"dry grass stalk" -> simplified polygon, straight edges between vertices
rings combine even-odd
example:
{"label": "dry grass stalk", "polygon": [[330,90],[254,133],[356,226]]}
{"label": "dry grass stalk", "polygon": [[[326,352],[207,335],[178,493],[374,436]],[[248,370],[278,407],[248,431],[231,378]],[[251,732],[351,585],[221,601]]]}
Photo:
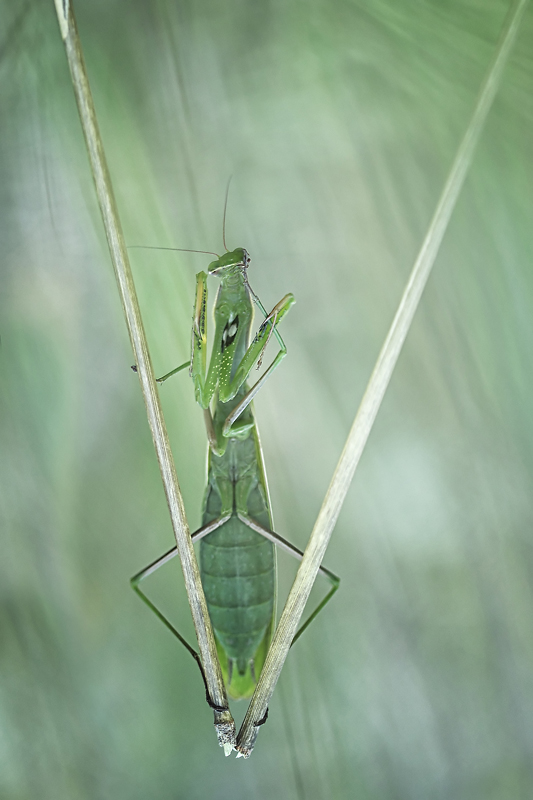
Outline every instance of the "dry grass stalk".
{"label": "dry grass stalk", "polygon": [[160,404],[131,270],[100,136],[71,3],[67,0],[55,0],[60,29],[65,46],[75,94],[104,225],[136,364],[176,540],[208,690],[212,701],[220,710],[214,709],[215,724],[219,741],[229,755],[235,740],[235,725],[229,708],[197,562],[194,551]]}
{"label": "dry grass stalk", "polygon": [[237,739],[237,751],[246,758],[251,754],[259,729],[256,723],[264,718],[273,692],[322,561],[334,527],[402,348],[460,192],[488,113],[501,80],[503,70],[517,33],[528,0],[517,0],[509,10],[494,55],[479,93],[475,108],[457,153],[392,324],[377,361],[324,500],[271,644],[263,669]]}

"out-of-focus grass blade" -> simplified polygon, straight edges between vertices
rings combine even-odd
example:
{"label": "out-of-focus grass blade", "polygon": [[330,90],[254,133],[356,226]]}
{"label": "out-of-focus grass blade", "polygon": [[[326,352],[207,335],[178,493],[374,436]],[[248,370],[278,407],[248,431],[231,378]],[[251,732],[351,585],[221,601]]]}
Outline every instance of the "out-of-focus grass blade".
{"label": "out-of-focus grass blade", "polygon": [[509,10],[492,60],[481,88],[474,111],[459,148],[390,329],[380,353],[324,500],[270,647],[262,672],[237,739],[237,751],[246,758],[251,754],[259,729],[256,723],[264,718],[271,697],[298,626],[337,519],[406,337],[460,192],[488,113],[499,85],[505,64],[517,33],[528,0],[517,0]]}
{"label": "out-of-focus grass blade", "polygon": [[61,33],[65,46],[75,94],[104,225],[131,341],[168,504],[192,614],[208,689],[211,699],[221,710],[214,709],[215,724],[219,741],[228,755],[235,740],[235,726],[229,708],[204,595],[167,434],[155,382],[136,293],[97,122],[71,3],[67,0],[55,0]]}

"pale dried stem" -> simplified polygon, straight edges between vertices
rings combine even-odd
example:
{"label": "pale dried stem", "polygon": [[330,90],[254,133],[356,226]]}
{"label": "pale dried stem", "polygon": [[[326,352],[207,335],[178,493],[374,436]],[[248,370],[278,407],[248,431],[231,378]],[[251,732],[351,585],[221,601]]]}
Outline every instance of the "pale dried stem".
{"label": "pale dried stem", "polygon": [[75,94],[104,225],[131,341],[142,391],[172,522],[208,689],[212,702],[223,710],[213,710],[219,743],[228,751],[235,741],[235,725],[230,712],[197,563],[193,548],[158,395],[134,284],[97,122],[71,3],[66,0],[55,0],[61,33],[65,46]]}
{"label": "pale dried stem", "polygon": [[486,118],[500,82],[504,66],[514,41],[527,0],[518,0],[511,8],[504,23],[496,51],[479,94],[474,111],[458,151],[390,329],[377,361],[320,511],[275,633],[258,683],[237,738],[237,751],[247,758],[252,751],[259,729],[257,722],[263,719],[321,563],[334,527],[412,321],[469,167]]}

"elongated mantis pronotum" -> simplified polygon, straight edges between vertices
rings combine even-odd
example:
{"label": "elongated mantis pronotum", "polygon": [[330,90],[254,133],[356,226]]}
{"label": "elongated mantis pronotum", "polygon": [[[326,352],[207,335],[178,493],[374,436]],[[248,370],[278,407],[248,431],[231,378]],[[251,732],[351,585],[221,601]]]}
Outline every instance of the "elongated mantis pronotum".
{"label": "elongated mantis pronotum", "polygon": [[[283,297],[268,314],[248,284],[247,271],[250,260],[245,248],[238,248],[212,261],[207,272],[198,272],[193,319],[191,359],[160,378],[161,382],[189,366],[197,401],[203,409],[209,443],[208,477],[204,501],[202,526],[192,534],[193,541],[200,541],[201,574],[225,683],[230,696],[235,699],[251,697],[270,645],[275,622],[275,568],[274,543],[298,558],[303,554],[274,531],[261,447],[251,404],[254,397],[288,352],[276,327],[295,301],[292,293]],[[140,582],[176,555],[175,547],[132,578],[132,587],[192,654],[202,670],[200,657],[140,589]],[[207,369],[207,275],[221,278],[215,308],[215,331],[210,361]],[[273,334],[281,347],[271,364],[250,389],[247,383],[251,370],[260,364]],[[322,566],[320,570],[331,582],[331,589],[295,635],[294,642],[334,594],[339,584],[338,577]],[[254,300],[266,318],[250,344]],[[213,704],[207,691],[208,703]],[[255,724],[265,722],[266,716]]]}

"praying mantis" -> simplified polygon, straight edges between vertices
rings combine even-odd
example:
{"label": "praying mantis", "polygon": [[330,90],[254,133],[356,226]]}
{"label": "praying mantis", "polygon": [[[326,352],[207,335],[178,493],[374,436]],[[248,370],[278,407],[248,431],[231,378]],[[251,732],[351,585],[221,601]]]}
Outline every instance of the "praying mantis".
{"label": "praying mantis", "polygon": [[[279,323],[295,302],[293,294],[286,294],[268,314],[248,283],[247,271],[251,259],[243,247],[219,256],[197,275],[192,330],[192,351],[190,360],[158,379],[159,384],[187,367],[193,380],[196,400],[203,410],[209,447],[207,484],[204,497],[202,526],[192,534],[193,542],[200,541],[200,571],[226,689],[233,700],[252,696],[269,647],[275,625],[276,605],[276,569],[274,544],[300,559],[303,553],[274,531],[262,451],[252,407],[253,399],[286,355],[287,349],[277,329]],[[174,634],[195,658],[204,679],[208,703],[213,707],[199,655],[149,599],[140,586],[141,581],[175,556],[177,551],[175,547],[130,579],[133,589]],[[207,276],[219,277],[220,281],[214,312],[215,329],[210,360],[207,368]],[[275,358],[258,380],[249,388],[247,382],[253,367],[260,368],[266,348],[273,335],[281,347]],[[331,589],[294,636],[293,644],[339,588],[339,578],[321,565],[320,572],[330,581]],[[266,318],[250,342],[255,303]]]}

